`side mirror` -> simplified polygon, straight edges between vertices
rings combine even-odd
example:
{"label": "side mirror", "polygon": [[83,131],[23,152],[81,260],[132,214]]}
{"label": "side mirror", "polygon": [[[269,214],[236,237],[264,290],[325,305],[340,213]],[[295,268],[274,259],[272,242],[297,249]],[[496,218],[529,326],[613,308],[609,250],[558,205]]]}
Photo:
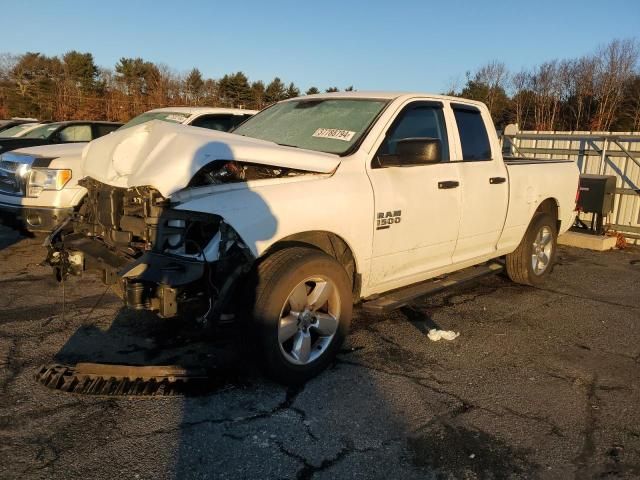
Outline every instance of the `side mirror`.
{"label": "side mirror", "polygon": [[427,137],[418,137],[414,138],[406,138],[398,141],[396,147],[396,154],[382,155],[378,156],[378,161],[381,167],[407,166],[424,165],[438,163],[442,161],[441,142],[439,139]]}

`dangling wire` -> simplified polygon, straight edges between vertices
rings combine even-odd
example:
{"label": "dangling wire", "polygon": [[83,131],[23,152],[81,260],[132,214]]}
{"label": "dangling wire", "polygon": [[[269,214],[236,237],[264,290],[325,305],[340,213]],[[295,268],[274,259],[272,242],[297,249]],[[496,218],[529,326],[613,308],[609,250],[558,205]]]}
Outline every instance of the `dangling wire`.
{"label": "dangling wire", "polygon": [[110,285],[107,285],[105,289],[101,295],[88,313],[83,322],[83,324],[86,324],[91,316],[95,310],[99,306],[107,292],[110,288]]}
{"label": "dangling wire", "polygon": [[62,297],[62,313],[61,318],[63,325],[65,322],[65,317],[66,301],[65,280],[65,276],[64,271],[61,271],[61,275]]}

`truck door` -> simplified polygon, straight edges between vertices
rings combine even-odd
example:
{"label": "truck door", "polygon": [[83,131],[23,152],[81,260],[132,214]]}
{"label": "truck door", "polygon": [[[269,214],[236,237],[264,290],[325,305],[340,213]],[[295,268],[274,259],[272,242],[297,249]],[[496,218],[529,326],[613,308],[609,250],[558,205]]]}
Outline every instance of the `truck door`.
{"label": "truck door", "polygon": [[[385,288],[394,288],[394,283],[400,285],[420,280],[424,273],[451,264],[458,232],[460,209],[460,196],[458,166],[450,161],[450,134],[447,129],[442,102],[416,101],[405,106],[387,131],[368,168],[375,199],[375,213],[370,282],[372,286],[385,285]],[[441,159],[439,163],[416,165],[386,166],[381,159],[386,155],[395,155],[398,140],[421,137],[435,138],[441,141]]]}
{"label": "truck door", "polygon": [[[492,125],[490,117],[484,118],[482,112],[475,106],[451,103],[456,123],[462,156],[458,162],[461,188],[460,192],[462,201],[460,229],[458,239],[453,257],[453,264],[494,253],[505,222],[507,212],[509,191],[508,176],[497,142],[497,136],[493,128],[487,130],[486,125]],[[493,146],[490,138],[494,139]]]}

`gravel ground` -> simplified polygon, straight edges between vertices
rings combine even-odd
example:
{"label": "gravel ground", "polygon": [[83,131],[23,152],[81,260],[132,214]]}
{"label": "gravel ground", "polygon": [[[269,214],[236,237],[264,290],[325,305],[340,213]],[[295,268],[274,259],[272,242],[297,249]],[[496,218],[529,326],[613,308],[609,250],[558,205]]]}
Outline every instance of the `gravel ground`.
{"label": "gravel ground", "polygon": [[[435,296],[389,315],[374,316],[357,311],[351,334],[335,365],[301,389],[288,389],[265,380],[229,339],[206,340],[191,326],[121,310],[120,301],[91,276],[66,281],[66,309],[62,315],[62,289],[43,265],[44,250],[35,239],[26,239],[0,226],[0,478],[114,479],[207,478],[423,478],[640,478],[640,250],[597,253],[562,247],[554,273],[542,290],[517,286],[500,276],[488,277],[466,288]],[[55,362],[72,363],[81,360],[138,364],[172,364],[216,368],[216,377],[209,388],[181,397],[114,398],[70,394],[48,389],[33,380],[38,366]],[[433,325],[462,332],[455,341],[430,342],[424,332]]]}

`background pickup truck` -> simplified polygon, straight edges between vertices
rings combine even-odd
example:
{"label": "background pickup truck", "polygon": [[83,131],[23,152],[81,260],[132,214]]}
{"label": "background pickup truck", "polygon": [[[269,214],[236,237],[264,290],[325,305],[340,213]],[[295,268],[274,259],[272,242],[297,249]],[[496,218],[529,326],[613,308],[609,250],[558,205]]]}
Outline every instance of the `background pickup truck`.
{"label": "background pickup truck", "polygon": [[570,161],[503,160],[497,135],[486,107],[481,103],[436,95],[357,92],[307,96],[278,103],[246,121],[231,134],[199,130],[153,121],[90,143],[85,152],[85,178],[80,183],[89,191],[86,200],[72,220],[51,235],[48,260],[59,278],[94,269],[121,294],[127,307],[157,311],[160,316],[197,317],[210,323],[237,318],[250,318],[248,337],[257,339],[268,372],[281,381],[294,384],[314,376],[332,360],[348,330],[354,302],[363,301],[363,308],[389,309],[407,302],[449,274],[499,269],[500,264],[486,262],[501,258],[513,281],[536,286],[552,271],[557,235],[573,224],[579,169]]}
{"label": "background pickup truck", "polygon": [[[20,149],[3,154],[0,158],[0,212],[3,222],[9,225],[34,232],[49,232],[76,209],[86,194],[86,189],[77,183],[84,176],[82,164],[82,152],[87,142],[96,136],[90,136],[91,129],[85,126],[83,131],[78,129],[84,122],[64,122],[59,124],[49,124],[35,130],[45,133],[56,132],[59,138],[68,139],[71,129],[76,132],[75,139],[82,143],[68,143]],[[177,123],[224,131],[234,127],[256,112],[251,110],[199,107],[168,107],[149,111],[135,117],[120,128],[128,128],[154,119],[172,123]],[[93,127],[94,135],[109,133],[122,125],[109,123],[107,130],[101,130],[104,124],[98,121]],[[46,137],[51,140],[52,133]],[[0,139],[1,146],[4,139]]]}

